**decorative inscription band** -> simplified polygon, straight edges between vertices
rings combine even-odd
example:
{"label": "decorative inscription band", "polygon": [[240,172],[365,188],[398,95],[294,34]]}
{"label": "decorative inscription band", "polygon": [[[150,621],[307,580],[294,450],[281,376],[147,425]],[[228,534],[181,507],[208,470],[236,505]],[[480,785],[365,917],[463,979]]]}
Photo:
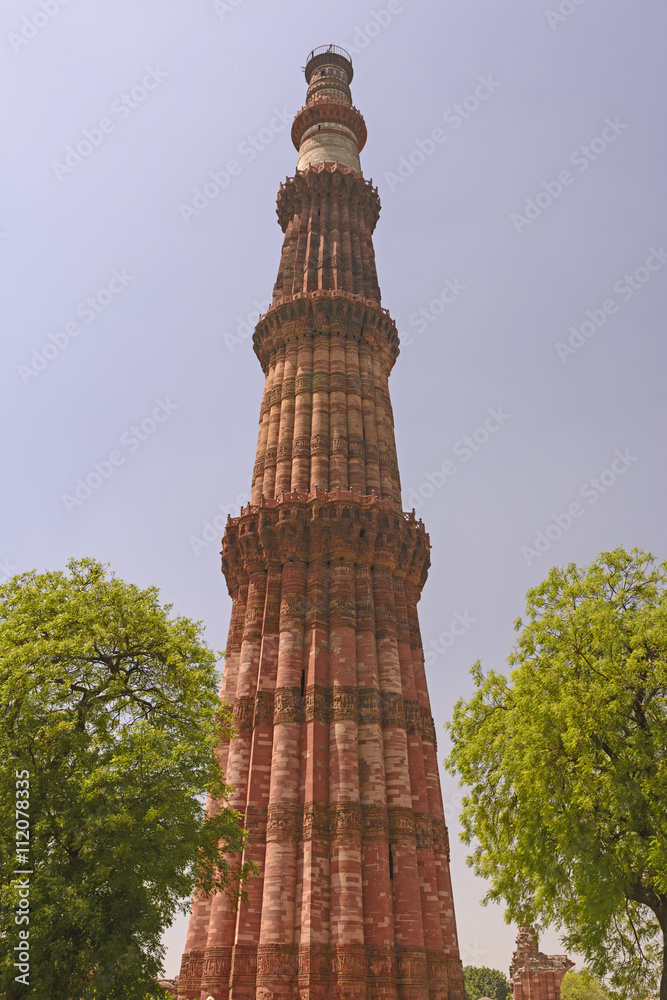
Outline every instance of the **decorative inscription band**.
{"label": "decorative inscription band", "polygon": [[401,694],[381,692],[377,689],[337,685],[332,688],[316,685],[308,688],[302,696],[300,687],[278,687],[275,692],[258,691],[256,697],[242,696],[236,699],[233,708],[234,719],[239,734],[252,732],[253,727],[300,723],[316,721],[328,723],[350,720],[362,725],[381,724],[383,729],[394,728],[405,729],[408,733],[420,735],[423,742],[435,745],[435,726],[431,714],[415,700],[403,699]]}

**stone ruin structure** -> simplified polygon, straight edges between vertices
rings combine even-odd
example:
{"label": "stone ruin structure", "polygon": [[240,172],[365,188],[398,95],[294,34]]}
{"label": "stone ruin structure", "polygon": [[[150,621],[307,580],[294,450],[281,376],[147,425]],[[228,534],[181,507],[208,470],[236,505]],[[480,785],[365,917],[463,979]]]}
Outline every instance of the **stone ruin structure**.
{"label": "stone ruin structure", "polygon": [[547,956],[538,950],[538,941],[533,928],[524,926],[520,928],[517,936],[516,947],[510,968],[511,1000],[560,1000],[560,988],[564,975],[575,966],[566,955]]}

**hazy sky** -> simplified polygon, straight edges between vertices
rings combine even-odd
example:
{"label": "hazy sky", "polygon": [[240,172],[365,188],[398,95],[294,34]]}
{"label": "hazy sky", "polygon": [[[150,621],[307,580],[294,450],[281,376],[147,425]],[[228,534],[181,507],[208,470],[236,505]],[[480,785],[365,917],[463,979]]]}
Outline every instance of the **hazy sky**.
{"label": "hazy sky", "polygon": [[[540,582],[552,564],[583,563],[620,544],[645,547],[665,559],[664,313],[667,237],[664,192],[665,6],[657,0],[399,0],[271,3],[267,0],[5,0],[2,6],[5,144],[2,240],[5,316],[5,535],[0,552],[3,572],[63,568],[68,556],[96,556],[138,586],[156,585],[178,613],[204,620],[210,644],[223,649],[231,606],[219,568],[219,523],[248,498],[263,377],[247,335],[272,294],[282,238],[275,216],[275,192],[297,163],[288,124],[306,99],[302,66],[311,47],[334,41],[354,57],[353,99],[369,126],[362,170],[378,186],[383,208],[374,239],[383,302],[397,323],[403,346],[390,382],[405,508],[417,507],[432,538],[432,568],[419,609],[441,760],[446,753],[445,723],[457,698],[471,694],[470,663],[503,669],[528,587]],[[443,793],[452,836],[452,872],[463,962],[508,969],[515,936],[498,907],[479,908],[485,885],[465,867],[465,847],[457,840],[458,784],[443,771]],[[167,973],[178,972],[187,917],[168,934]],[[544,950],[562,951],[554,931],[542,938]]]}

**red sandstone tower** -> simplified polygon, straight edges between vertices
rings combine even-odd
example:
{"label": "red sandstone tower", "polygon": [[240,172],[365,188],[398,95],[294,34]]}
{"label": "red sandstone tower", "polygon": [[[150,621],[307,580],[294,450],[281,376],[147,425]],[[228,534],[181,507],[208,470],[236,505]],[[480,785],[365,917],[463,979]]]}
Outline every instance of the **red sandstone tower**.
{"label": "red sandstone tower", "polygon": [[381,303],[371,237],[381,209],[377,192],[360,172],[359,153],[367,139],[364,120],[351,101],[352,64],[345,50],[330,45],[313,51],[306,62],[307,103],[295,118],[291,136],[299,153],[296,174],[281,185],[276,209],[285,238],[271,307],[255,327],[254,348],[266,375],[250,504],[227,523],[221,561],[233,605],[221,697],[233,705],[239,732],[221,751],[223,769],[236,790],[231,804],[243,813],[250,838],[245,856],[258,862],[263,873],[248,884],[248,902],[234,912],[226,895],[194,901],[179,984],[179,998],[234,1000],[463,1000],[464,995],[449,871],[449,851],[416,605],[427,575],[430,545],[422,522],[402,510],[388,378],[399,350],[396,327]]}

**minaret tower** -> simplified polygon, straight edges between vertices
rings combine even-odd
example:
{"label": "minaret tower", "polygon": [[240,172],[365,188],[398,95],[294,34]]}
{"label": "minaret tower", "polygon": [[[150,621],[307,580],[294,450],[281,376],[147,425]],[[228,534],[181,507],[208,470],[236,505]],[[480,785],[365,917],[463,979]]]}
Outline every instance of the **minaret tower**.
{"label": "minaret tower", "polygon": [[352,63],[346,51],[331,44],[311,51],[306,64],[307,101],[294,120],[291,137],[299,153],[296,174],[280,186],[276,212],[285,237],[271,306],[255,327],[254,347],[265,375],[251,502],[226,524],[221,563],[233,604],[221,697],[233,705],[239,732],[220,749],[224,772],[236,790],[230,804],[244,814],[248,837],[246,859],[258,861],[262,874],[248,882],[248,901],[234,912],[226,895],[194,900],[179,984],[179,998],[232,1000],[463,1000],[464,994],[449,871],[449,851],[417,611],[429,564],[429,539],[420,520],[402,510],[388,377],[398,354],[398,331],[381,303],[372,239],[380,208],[377,190],[361,174],[359,156],[367,137],[364,120],[351,101]]}

